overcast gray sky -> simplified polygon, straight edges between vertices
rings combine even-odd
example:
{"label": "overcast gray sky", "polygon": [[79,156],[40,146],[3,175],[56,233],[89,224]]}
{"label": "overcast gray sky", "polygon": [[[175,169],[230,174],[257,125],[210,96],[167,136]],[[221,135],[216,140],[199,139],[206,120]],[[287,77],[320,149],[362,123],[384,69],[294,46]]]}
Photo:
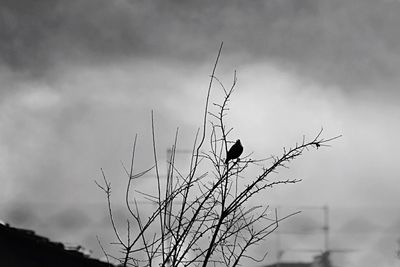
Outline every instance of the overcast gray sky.
{"label": "overcast gray sky", "polygon": [[[261,157],[280,153],[282,147],[292,145],[305,134],[311,138],[324,126],[326,137],[343,134],[330,148],[307,153],[286,173],[304,179],[300,184],[275,189],[266,196],[273,204],[282,206],[327,205],[331,207],[332,247],[359,249],[356,253],[342,255],[337,259],[341,266],[392,266],[396,263],[395,252],[400,234],[398,164],[400,112],[399,72],[400,68],[400,2],[395,0],[333,0],[177,1],[141,1],[115,0],[57,1],[53,0],[25,1],[1,0],[0,5],[0,175],[0,219],[11,222],[14,226],[28,227],[54,239],[84,244],[97,252],[95,234],[104,233],[104,198],[94,184],[102,167],[111,176],[116,189],[123,188],[121,160],[127,162],[135,133],[139,134],[139,167],[146,168],[150,163],[150,111],[154,109],[157,126],[160,155],[164,158],[167,146],[171,144],[176,127],[180,127],[182,149],[189,147],[201,120],[208,79],[220,42],[225,42],[217,74],[226,84],[230,83],[233,71],[237,70],[238,88],[232,99],[229,122],[235,129],[232,139],[240,138],[247,152],[253,151]],[[301,244],[303,240],[297,239],[289,245]],[[143,188],[152,181],[136,185]],[[294,259],[304,255],[287,255]],[[91,232],[87,231],[87,225],[93,225]],[[305,221],[317,219],[310,215]]]}

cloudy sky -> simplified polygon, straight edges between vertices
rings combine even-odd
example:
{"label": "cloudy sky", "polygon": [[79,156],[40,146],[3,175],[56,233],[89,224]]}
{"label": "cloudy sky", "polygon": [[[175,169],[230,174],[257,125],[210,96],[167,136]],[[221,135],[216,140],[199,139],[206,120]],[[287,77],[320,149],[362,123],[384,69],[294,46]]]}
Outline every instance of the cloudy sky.
{"label": "cloudy sky", "polygon": [[[151,164],[150,111],[154,110],[158,137],[160,157],[165,159],[166,149],[172,142],[176,127],[180,127],[180,145],[183,150],[190,147],[197,128],[201,123],[208,78],[220,43],[225,42],[217,74],[226,84],[230,83],[235,69],[238,77],[238,86],[231,103],[229,122],[235,129],[231,139],[241,138],[246,150],[262,157],[280,153],[283,146],[291,146],[304,135],[312,137],[323,127],[325,137],[344,135],[329,148],[310,152],[293,164],[288,174],[304,179],[300,184],[278,188],[265,195],[272,204],[304,210],[302,217],[288,224],[287,229],[299,231],[308,227],[315,229],[321,226],[322,215],[301,207],[330,205],[331,249],[356,249],[351,253],[337,253],[334,257],[341,266],[395,266],[397,241],[400,236],[400,216],[398,212],[400,197],[398,153],[400,146],[397,140],[400,124],[400,16],[400,2],[396,0],[316,0],[194,1],[82,0],[65,1],[57,0],[23,1],[1,0],[0,5],[0,219],[18,227],[30,228],[53,239],[85,245],[100,256],[95,234],[107,240],[111,234],[107,225],[103,196],[92,180],[100,178],[100,167],[108,173],[117,193],[125,184],[121,162],[128,162],[134,134],[139,134],[138,168],[144,169]],[[323,248],[309,238],[289,236],[283,249]],[[313,255],[286,252],[287,259],[304,259]],[[136,186],[143,189],[152,182],[150,177]],[[271,252],[270,262],[276,260]],[[271,242],[271,251],[277,248]]]}

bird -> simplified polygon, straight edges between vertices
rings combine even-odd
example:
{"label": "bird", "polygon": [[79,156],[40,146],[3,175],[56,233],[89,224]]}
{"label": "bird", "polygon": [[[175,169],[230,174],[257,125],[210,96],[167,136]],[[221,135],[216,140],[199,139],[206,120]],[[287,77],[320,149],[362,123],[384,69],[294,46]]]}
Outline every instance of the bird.
{"label": "bird", "polygon": [[226,156],[225,164],[228,164],[229,160],[235,159],[239,157],[242,153],[243,151],[243,147],[239,139],[234,143],[227,153],[227,158]]}

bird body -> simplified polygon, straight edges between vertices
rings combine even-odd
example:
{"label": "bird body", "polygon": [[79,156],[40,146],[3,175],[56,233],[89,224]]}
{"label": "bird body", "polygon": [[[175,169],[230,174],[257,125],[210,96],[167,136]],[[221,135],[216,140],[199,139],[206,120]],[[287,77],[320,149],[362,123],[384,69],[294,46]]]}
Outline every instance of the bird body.
{"label": "bird body", "polygon": [[229,160],[235,159],[239,157],[242,153],[243,151],[243,147],[239,139],[234,143],[227,153],[227,158],[226,156],[225,164],[228,164]]}

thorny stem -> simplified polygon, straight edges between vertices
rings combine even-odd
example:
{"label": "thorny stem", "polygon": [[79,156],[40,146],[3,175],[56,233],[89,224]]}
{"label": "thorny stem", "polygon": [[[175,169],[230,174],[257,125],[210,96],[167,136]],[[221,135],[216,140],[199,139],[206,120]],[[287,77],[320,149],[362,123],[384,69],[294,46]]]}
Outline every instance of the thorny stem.
{"label": "thorny stem", "polygon": [[[164,244],[165,239],[164,226],[162,214],[161,203],[161,192],[160,177],[158,169],[158,165],[156,147],[155,135],[155,131],[153,111],[151,113],[152,139],[153,143],[153,153],[155,165],[157,182],[158,196],[158,204],[161,211],[159,214],[160,226],[161,236],[161,240],[162,252],[165,249]],[[164,262],[164,254],[162,254],[163,260]]]}
{"label": "thorny stem", "polygon": [[217,55],[217,56],[213,69],[210,80],[207,93],[205,108],[204,112],[203,123],[203,128],[202,137],[200,142],[196,150],[196,155],[195,162],[191,176],[194,176],[197,167],[198,157],[200,152],[200,148],[201,148],[204,142],[206,134],[207,117],[208,113],[208,108],[210,95],[213,82],[215,73],[218,63],[221,53],[223,45],[222,41]]}

